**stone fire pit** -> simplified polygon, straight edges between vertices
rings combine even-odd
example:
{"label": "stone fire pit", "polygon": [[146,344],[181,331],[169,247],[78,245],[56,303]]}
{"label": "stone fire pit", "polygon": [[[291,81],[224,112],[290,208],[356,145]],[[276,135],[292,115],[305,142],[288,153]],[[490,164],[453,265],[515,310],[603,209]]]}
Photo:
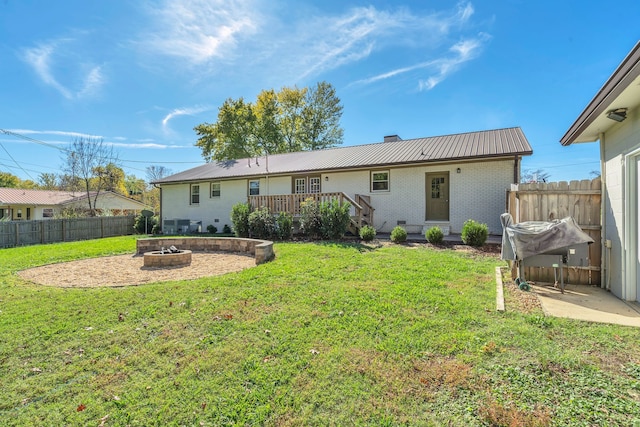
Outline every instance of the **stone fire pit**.
{"label": "stone fire pit", "polygon": [[143,254],[144,260],[144,267],[167,267],[186,266],[191,264],[192,258],[192,250],[161,250],[157,251],[146,252]]}

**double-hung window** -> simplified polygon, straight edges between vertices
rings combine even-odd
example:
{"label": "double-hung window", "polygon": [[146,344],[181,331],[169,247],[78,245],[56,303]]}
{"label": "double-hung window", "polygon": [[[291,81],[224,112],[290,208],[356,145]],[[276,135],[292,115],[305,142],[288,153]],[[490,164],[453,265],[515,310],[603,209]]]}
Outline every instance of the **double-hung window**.
{"label": "double-hung window", "polygon": [[195,204],[199,204],[200,198],[200,185],[198,184],[192,184],[190,190],[190,204],[195,205]]}
{"label": "double-hung window", "polygon": [[219,182],[212,182],[211,185],[211,198],[215,198],[220,197],[221,193],[221,183]]}
{"label": "double-hung window", "polygon": [[260,181],[258,180],[250,180],[249,183],[249,195],[251,196],[260,194]]}
{"label": "double-hung window", "polygon": [[371,192],[389,191],[390,186],[389,185],[389,171],[371,171]]}

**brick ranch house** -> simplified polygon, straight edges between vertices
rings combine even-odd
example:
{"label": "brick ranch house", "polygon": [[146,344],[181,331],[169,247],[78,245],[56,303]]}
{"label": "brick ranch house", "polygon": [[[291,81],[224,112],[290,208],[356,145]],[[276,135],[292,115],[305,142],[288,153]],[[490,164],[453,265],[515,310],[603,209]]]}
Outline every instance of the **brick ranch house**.
{"label": "brick ranch house", "polygon": [[399,224],[410,233],[421,233],[433,226],[439,226],[447,233],[460,233],[465,220],[472,219],[487,224],[491,234],[501,234],[500,214],[505,211],[507,190],[512,183],[519,183],[521,156],[532,155],[532,149],[521,128],[510,128],[404,140],[395,135],[384,137],[385,142],[209,163],[166,177],[154,183],[161,189],[161,214],[164,233],[184,231],[189,224],[199,223],[203,232],[210,223],[220,231],[225,224],[232,226],[230,215],[233,204],[249,201],[253,207],[266,206],[273,212],[285,211],[298,216],[301,201],[311,197],[319,201],[335,198],[351,203],[354,225],[371,224],[380,232],[389,232]]}

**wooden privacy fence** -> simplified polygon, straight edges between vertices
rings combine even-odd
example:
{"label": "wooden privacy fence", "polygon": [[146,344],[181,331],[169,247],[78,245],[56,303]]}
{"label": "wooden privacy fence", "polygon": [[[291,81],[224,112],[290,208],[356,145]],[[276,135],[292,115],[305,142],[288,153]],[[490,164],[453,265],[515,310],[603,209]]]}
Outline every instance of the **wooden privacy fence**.
{"label": "wooden privacy fence", "polygon": [[75,241],[133,234],[134,216],[114,216],[112,217],[100,217],[19,221],[0,221],[0,248],[69,241]]}
{"label": "wooden privacy fence", "polygon": [[[596,242],[589,245],[589,266],[581,267],[564,267],[564,273],[565,283],[574,284],[601,285],[601,182],[600,177],[596,179],[566,182],[536,183],[513,185],[507,196],[508,204],[507,208],[515,223],[527,221],[550,221],[571,216],[582,229]],[[528,267],[524,271],[526,280],[554,283],[554,268]]]}

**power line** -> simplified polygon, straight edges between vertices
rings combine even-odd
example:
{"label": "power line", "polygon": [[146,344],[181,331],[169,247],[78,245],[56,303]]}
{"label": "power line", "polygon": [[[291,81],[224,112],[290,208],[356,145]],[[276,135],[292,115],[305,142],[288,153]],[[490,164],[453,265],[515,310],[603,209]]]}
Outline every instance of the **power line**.
{"label": "power line", "polygon": [[30,177],[32,181],[35,181],[33,177],[13,158],[9,152],[4,146],[4,143],[3,145],[1,141],[0,144],[0,145],[11,159],[25,174]]}

